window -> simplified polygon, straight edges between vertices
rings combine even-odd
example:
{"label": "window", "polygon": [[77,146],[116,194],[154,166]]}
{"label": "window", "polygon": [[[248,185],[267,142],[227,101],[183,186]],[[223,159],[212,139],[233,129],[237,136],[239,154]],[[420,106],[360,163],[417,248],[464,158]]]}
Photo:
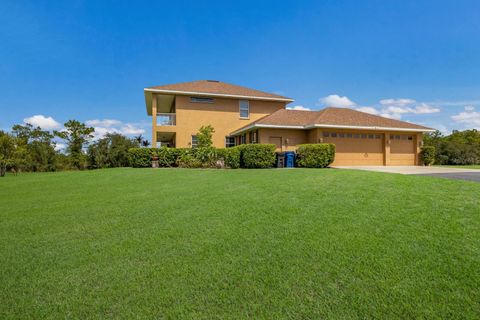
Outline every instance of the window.
{"label": "window", "polygon": [[323,132],[323,137],[330,137],[330,133],[328,132]]}
{"label": "window", "polygon": [[413,136],[408,136],[408,140],[413,140]]}
{"label": "window", "polygon": [[196,135],[192,135],[191,138],[191,146],[192,148],[196,148],[198,145],[198,140]]}
{"label": "window", "polygon": [[381,139],[381,135],[377,134],[375,135],[375,139]]}
{"label": "window", "polygon": [[248,119],[249,117],[249,101],[247,100],[240,100],[239,103],[239,108],[240,118]]}
{"label": "window", "polygon": [[400,135],[395,135],[395,139],[397,140],[400,140]]}
{"label": "window", "polygon": [[240,144],[245,144],[246,142],[246,134],[244,134],[240,136]]}
{"label": "window", "polygon": [[337,133],[333,132],[332,134],[331,132],[331,136],[332,138],[336,138],[337,137]]}
{"label": "window", "polygon": [[347,133],[346,136],[348,138],[352,138],[353,136],[353,134],[351,133]]}
{"label": "window", "polygon": [[339,138],[345,138],[345,134],[343,133],[339,133]]}
{"label": "window", "polygon": [[368,137],[368,139],[374,139],[374,135],[373,134],[369,134]]}
{"label": "window", "polygon": [[213,98],[196,97],[190,97],[190,102],[195,103],[210,103],[210,104],[214,102]]}
{"label": "window", "polygon": [[227,136],[226,138],[225,136],[225,147],[227,148],[236,146],[235,145],[235,137],[231,137]]}
{"label": "window", "polygon": [[254,144],[257,143],[258,143],[257,138],[257,131],[250,131],[249,133],[249,137],[250,143]]}
{"label": "window", "polygon": [[367,135],[365,134],[361,134],[361,138],[363,139],[366,139],[367,137]]}
{"label": "window", "polygon": [[354,134],[354,138],[358,138],[356,139],[360,138],[360,134]]}

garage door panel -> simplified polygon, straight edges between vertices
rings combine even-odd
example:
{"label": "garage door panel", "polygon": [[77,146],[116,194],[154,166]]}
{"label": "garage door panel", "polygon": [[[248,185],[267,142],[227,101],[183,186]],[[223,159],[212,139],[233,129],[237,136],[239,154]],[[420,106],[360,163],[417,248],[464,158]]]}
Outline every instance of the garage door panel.
{"label": "garage door panel", "polygon": [[383,139],[355,138],[325,138],[323,142],[335,144],[336,148],[335,160],[332,165],[342,166],[343,165],[384,165]]}
{"label": "garage door panel", "polygon": [[383,153],[336,153],[334,161],[332,165],[342,166],[343,165],[383,165],[384,158]]}
{"label": "garage door panel", "polygon": [[404,135],[400,136],[401,139],[391,139],[390,156],[390,165],[415,165],[415,149],[414,151],[415,146],[413,138],[410,140],[407,139],[408,135]]}

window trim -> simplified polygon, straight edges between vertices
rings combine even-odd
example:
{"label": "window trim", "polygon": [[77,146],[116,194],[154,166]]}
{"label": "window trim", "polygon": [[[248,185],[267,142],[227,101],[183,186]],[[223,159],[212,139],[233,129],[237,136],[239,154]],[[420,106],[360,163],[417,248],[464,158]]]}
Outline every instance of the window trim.
{"label": "window trim", "polygon": [[[228,148],[236,146],[236,141],[234,140],[236,140],[234,136],[226,136],[225,139],[225,148]],[[231,139],[230,141],[228,140]]]}
{"label": "window trim", "polygon": [[190,103],[198,103],[213,104],[215,99],[207,97],[202,97],[190,96]]}
{"label": "window trim", "polygon": [[[249,100],[239,100],[239,115],[240,119],[250,119],[250,113]],[[242,103],[246,103],[246,106],[247,116],[245,117],[242,116]],[[244,109],[243,111],[245,111]]]}
{"label": "window trim", "polygon": [[[197,135],[191,135],[191,148],[196,148],[198,145],[198,139]],[[194,140],[195,138],[196,142],[194,144]]]}

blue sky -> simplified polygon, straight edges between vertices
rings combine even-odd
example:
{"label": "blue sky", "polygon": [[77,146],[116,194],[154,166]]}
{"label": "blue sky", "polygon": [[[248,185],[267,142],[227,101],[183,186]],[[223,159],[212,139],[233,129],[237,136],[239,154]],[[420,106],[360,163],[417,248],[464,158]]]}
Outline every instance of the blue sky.
{"label": "blue sky", "polygon": [[341,1],[134,1],[43,1],[3,0],[0,15],[0,128],[7,129],[13,124],[29,121],[51,128],[72,118],[90,122],[101,133],[113,130],[129,134],[142,133],[149,138],[149,119],[145,112],[143,87],[202,79],[214,79],[286,95],[297,100],[289,106],[318,109],[328,104],[349,107],[431,126],[447,132],[453,129],[480,128],[480,1]]}

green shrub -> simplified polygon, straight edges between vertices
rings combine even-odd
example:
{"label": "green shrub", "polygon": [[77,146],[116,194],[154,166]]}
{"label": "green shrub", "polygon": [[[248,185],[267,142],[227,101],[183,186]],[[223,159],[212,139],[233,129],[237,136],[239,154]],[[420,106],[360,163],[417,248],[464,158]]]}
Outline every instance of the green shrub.
{"label": "green shrub", "polygon": [[158,157],[159,167],[174,167],[176,164],[177,159],[178,155],[178,149],[165,147],[160,147],[162,148],[152,149],[152,156],[153,154]]}
{"label": "green shrub", "polygon": [[323,168],[328,166],[334,161],[335,153],[335,144],[303,144],[298,146],[297,153],[297,164],[299,167],[314,168]]}
{"label": "green shrub", "polygon": [[420,157],[420,158],[424,165],[428,166],[434,164],[435,158],[435,147],[431,146],[425,146],[421,148]]}
{"label": "green shrub", "polygon": [[222,160],[224,163],[225,167],[233,169],[236,169],[240,167],[240,148],[241,147],[238,146],[234,147],[218,149],[217,150],[217,158],[218,160]]}
{"label": "green shrub", "polygon": [[240,159],[241,161],[241,166],[245,168],[268,168],[274,166],[276,157],[275,152],[276,146],[273,144],[244,144],[239,147],[241,155]]}
{"label": "green shrub", "polygon": [[199,159],[196,154],[195,149],[179,149],[179,151],[176,163],[178,167],[185,168],[202,168],[203,164]]}
{"label": "green shrub", "polygon": [[151,167],[152,156],[157,148],[131,148],[128,150],[129,158],[129,165],[132,167],[138,168],[147,167]]}

